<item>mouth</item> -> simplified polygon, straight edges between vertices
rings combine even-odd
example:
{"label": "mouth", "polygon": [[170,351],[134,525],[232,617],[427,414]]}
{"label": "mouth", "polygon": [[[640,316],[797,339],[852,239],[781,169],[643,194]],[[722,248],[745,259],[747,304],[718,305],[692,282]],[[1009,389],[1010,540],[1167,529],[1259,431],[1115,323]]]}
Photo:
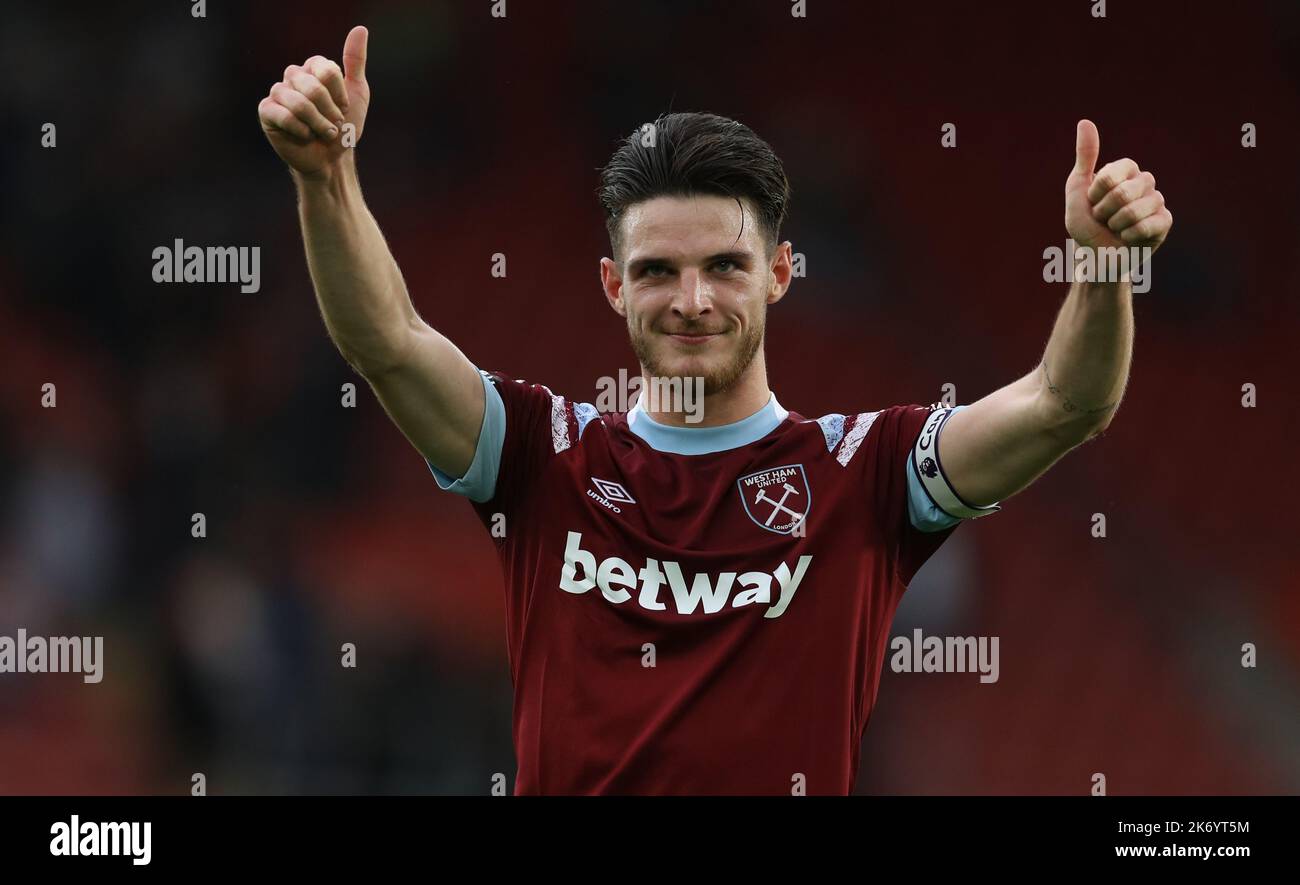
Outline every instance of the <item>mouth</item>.
{"label": "mouth", "polygon": [[671,338],[687,346],[697,346],[705,344],[719,336],[720,333],[666,333]]}

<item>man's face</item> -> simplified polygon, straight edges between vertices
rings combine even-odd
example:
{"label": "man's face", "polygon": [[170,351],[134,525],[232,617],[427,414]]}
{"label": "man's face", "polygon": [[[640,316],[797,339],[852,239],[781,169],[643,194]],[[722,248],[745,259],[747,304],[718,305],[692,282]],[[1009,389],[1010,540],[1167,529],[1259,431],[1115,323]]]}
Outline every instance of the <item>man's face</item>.
{"label": "man's face", "polygon": [[790,281],[790,243],[783,243],[769,259],[749,201],[743,207],[730,197],[703,195],[691,197],[660,197],[629,207],[622,220],[624,260],[621,265],[602,259],[602,281],[611,304],[627,321],[631,344],[645,372],[652,377],[704,378],[704,396],[729,390],[750,366],[763,341],[767,305],[780,299]]}

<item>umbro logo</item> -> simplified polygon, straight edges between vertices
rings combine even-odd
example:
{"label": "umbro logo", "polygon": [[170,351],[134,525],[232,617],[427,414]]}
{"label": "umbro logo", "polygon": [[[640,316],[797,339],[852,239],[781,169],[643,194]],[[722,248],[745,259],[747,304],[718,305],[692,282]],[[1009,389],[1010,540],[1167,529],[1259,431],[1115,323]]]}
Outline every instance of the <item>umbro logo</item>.
{"label": "umbro logo", "polygon": [[600,493],[587,489],[587,495],[614,513],[621,513],[621,508],[617,504],[636,504],[635,500],[621,484],[592,476],[591,481]]}
{"label": "umbro logo", "polygon": [[621,484],[594,477],[592,477],[592,482],[600,492],[603,495],[612,501],[621,503],[636,504],[635,500]]}

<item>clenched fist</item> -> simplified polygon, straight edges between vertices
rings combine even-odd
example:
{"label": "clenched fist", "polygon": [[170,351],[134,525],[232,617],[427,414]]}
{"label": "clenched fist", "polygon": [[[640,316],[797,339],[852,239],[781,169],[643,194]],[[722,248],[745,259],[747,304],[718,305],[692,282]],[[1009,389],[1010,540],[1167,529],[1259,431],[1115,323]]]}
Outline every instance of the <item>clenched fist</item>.
{"label": "clenched fist", "polygon": [[313,56],[300,65],[290,65],[285,70],[283,80],[273,85],[257,108],[262,128],[276,152],[294,171],[308,178],[326,178],[332,174],[342,158],[361,137],[371,93],[365,78],[368,31],[361,25],[350,30],[345,42],[342,71],[335,62],[319,55]]}
{"label": "clenched fist", "polygon": [[1068,177],[1065,188],[1065,223],[1068,233],[1080,247],[1148,247],[1154,252],[1164,241],[1172,225],[1173,218],[1160,191],[1155,189],[1155,178],[1150,172],[1142,171],[1132,159],[1124,158],[1107,164],[1094,173],[1099,151],[1099,135],[1095,124],[1085,119],[1077,124],[1075,165]]}

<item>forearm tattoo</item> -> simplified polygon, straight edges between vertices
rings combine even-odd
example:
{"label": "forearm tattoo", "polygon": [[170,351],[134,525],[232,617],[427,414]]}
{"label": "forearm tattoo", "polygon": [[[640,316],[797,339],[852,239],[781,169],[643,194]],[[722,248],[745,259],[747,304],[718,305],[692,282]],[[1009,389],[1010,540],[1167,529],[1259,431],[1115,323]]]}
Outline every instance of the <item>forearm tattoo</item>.
{"label": "forearm tattoo", "polygon": [[1048,390],[1063,399],[1063,408],[1068,412],[1086,415],[1091,414],[1096,414],[1108,411],[1118,406],[1119,400],[1104,406],[1093,408],[1084,408],[1072,401],[1061,389],[1054,385],[1048,373],[1045,358],[1041,363],[1046,381]]}

